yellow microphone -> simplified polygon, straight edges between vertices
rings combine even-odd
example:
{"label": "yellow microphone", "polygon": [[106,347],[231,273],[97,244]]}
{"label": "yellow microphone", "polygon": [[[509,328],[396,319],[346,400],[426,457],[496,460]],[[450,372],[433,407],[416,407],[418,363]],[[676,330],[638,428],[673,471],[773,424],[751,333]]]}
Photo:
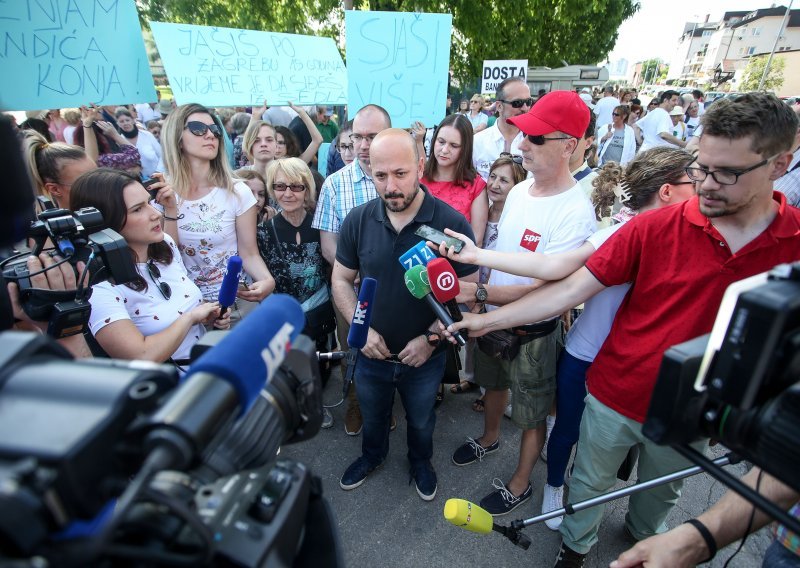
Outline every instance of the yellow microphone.
{"label": "yellow microphone", "polygon": [[484,509],[466,500],[451,498],[446,501],[443,512],[445,519],[454,525],[476,533],[486,534],[492,531],[493,527],[493,517]]}

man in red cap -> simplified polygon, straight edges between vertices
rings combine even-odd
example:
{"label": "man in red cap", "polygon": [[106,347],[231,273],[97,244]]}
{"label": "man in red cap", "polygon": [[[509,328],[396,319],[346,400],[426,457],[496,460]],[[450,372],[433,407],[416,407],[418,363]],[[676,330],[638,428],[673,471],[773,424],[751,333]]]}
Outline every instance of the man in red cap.
{"label": "man in red cap", "polygon": [[[555,91],[543,96],[530,111],[507,119],[525,135],[519,146],[524,168],[533,173],[534,180],[525,180],[510,190],[499,224],[496,250],[504,252],[523,252],[558,253],[579,247],[595,229],[595,216],[592,205],[570,172],[569,160],[590,121],[589,109],[575,92]],[[512,421],[523,430],[518,466],[507,484],[496,478],[493,485],[496,489],[480,502],[480,506],[494,515],[502,515],[512,511],[531,497],[532,489],[529,479],[544,443],[546,418],[554,400],[559,317],[509,329],[520,341],[520,352],[509,361],[491,356],[476,349],[475,380],[486,389],[483,435],[476,439],[469,438],[451,457],[454,464],[461,466],[480,461],[485,455],[498,450],[500,427],[509,387],[512,392]],[[540,285],[539,281],[494,270],[486,287],[463,281],[461,293],[489,304],[488,309],[514,301]]]}

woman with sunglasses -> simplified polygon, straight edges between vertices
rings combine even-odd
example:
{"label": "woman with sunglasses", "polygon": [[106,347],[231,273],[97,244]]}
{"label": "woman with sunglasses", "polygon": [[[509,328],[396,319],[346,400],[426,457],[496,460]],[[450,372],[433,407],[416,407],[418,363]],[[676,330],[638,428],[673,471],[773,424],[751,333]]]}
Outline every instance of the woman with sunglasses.
{"label": "woman with sunglasses", "polygon": [[[330,292],[329,267],[322,254],[319,230],[312,228],[313,213],[316,197],[316,188],[312,172],[304,161],[298,158],[284,158],[272,162],[267,168],[265,179],[271,199],[277,202],[280,212],[270,220],[259,224],[257,232],[258,249],[275,278],[275,291],[291,295],[301,303],[307,318],[304,332],[316,342],[317,350],[323,352],[331,350],[330,335],[335,330],[335,317]],[[320,362],[320,368],[324,383],[330,375],[330,364]],[[332,425],[332,416],[326,411],[323,428]]]}
{"label": "woman with sunglasses", "polygon": [[89,327],[98,344],[112,358],[148,360],[158,362],[172,361],[179,366],[188,364],[191,348],[205,333],[204,323],[222,329],[230,327],[229,314],[221,318],[218,303],[204,303],[199,289],[188,276],[174,241],[162,231],[162,213],[150,204],[151,196],[133,175],[107,168],[100,168],[80,176],[73,185],[71,199],[72,208],[97,207],[109,228],[118,232],[125,238],[136,264],[137,278],[130,283],[114,285],[107,281],[94,285],[90,301],[92,306]]}
{"label": "woman with sunglasses", "polygon": [[259,254],[256,242],[256,200],[248,186],[243,182],[234,180],[224,150],[220,148],[221,128],[206,107],[194,103],[177,107],[166,119],[162,133],[165,166],[169,183],[154,184],[151,188],[158,190],[157,201],[164,206],[165,231],[176,241],[189,274],[207,301],[216,301],[229,258],[237,254],[242,258],[244,270],[253,282],[236,293],[239,299],[250,303],[238,304],[233,318],[239,318],[271,292],[275,282]]}
{"label": "woman with sunglasses", "polygon": [[486,183],[477,172],[473,164],[473,128],[468,118],[458,113],[446,117],[435,130],[432,144],[421,181],[433,195],[447,203],[466,217],[467,221],[471,224],[477,242],[482,242],[488,215],[489,204],[486,191]]}
{"label": "woman with sunglasses", "polygon": [[598,129],[598,134],[600,135],[598,157],[601,166],[606,163],[612,161],[624,165],[632,160],[636,152],[636,141],[635,130],[626,123],[630,113],[629,107],[625,105],[619,105],[612,110],[612,124],[601,125]]}

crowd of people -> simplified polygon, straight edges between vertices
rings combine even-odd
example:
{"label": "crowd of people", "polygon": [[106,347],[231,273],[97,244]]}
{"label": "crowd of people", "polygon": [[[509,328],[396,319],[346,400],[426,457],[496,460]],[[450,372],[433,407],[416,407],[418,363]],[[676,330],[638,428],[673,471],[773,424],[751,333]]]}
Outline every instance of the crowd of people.
{"label": "crowd of people", "polygon": [[[460,379],[449,389],[455,394],[475,392],[474,411],[482,413],[483,430],[452,450],[453,465],[492,468],[489,456],[499,448],[504,414],[522,431],[517,466],[509,480],[482,473],[488,487],[479,505],[494,515],[508,514],[532,498],[531,472],[540,457],[548,462],[542,512],[562,508],[568,466],[576,444],[569,501],[591,499],[613,487],[620,464],[637,447],[639,479],[648,480],[684,467],[685,460],[672,450],[652,443],[640,433],[662,355],[669,346],[709,332],[726,285],[800,257],[799,112],[770,95],[750,94],[705,106],[702,91],[683,96],[668,89],[645,108],[635,90],[531,92],[523,78],[502,81],[491,104],[477,93],[434,127],[395,128],[386,109],[370,103],[338,123],[331,107],[212,108],[163,100],[149,104],[33,112],[19,130],[20,142],[41,209],[96,207],[129,244],[138,277],[128,284],[94,283],[89,344],[95,355],[173,363],[183,373],[191,364],[190,349],[209,329],[230,329],[271,293],[291,294],[303,305],[307,333],[322,351],[344,349],[361,278],[379,280],[370,330],[356,367],[343,427],[348,435],[362,436],[362,450],[340,477],[341,489],[355,490],[384,462],[396,420],[392,410],[396,391],[405,411],[410,476],[421,499],[434,500],[438,484],[432,463],[436,414],[453,333],[469,330]],[[423,223],[464,241],[460,251],[432,242],[436,253],[451,260],[460,285],[461,320],[445,329],[425,304],[406,290],[406,268],[397,259],[421,240],[414,232]],[[665,519],[682,491],[678,481],[632,496],[625,528],[641,541],[666,531]],[[581,566],[596,540],[604,509],[598,507],[546,522],[563,536],[556,567]],[[236,254],[245,268],[234,306],[228,311],[216,302],[228,262]],[[30,266],[47,266],[54,261],[44,256]],[[327,409],[323,427],[334,425]]]}

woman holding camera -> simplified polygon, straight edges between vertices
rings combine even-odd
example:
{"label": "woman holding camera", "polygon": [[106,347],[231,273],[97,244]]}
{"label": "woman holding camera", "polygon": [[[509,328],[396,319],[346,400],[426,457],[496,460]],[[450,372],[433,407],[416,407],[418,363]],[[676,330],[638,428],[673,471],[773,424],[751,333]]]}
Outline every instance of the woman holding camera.
{"label": "woman holding camera", "polygon": [[[110,357],[125,359],[142,359],[158,362],[171,361],[180,367],[188,363],[191,348],[205,332],[204,323],[224,330],[230,326],[229,315],[220,318],[220,306],[215,303],[204,303],[201,292],[188,276],[175,243],[162,229],[162,213],[150,204],[151,196],[136,178],[126,173],[102,167],[81,176],[72,186],[71,208],[97,207],[108,226],[126,238],[139,276],[130,283],[114,285],[107,281],[94,285],[90,302],[92,307],[89,327],[97,342]],[[164,201],[175,198],[162,191]]]}
{"label": "woman holding camera", "polygon": [[[176,242],[187,270],[207,301],[216,301],[229,258],[237,254],[242,258],[244,269],[254,282],[237,293],[240,299],[254,304],[264,299],[274,288],[275,282],[259,253],[256,241],[256,200],[248,186],[239,181],[235,182],[225,153],[221,146],[222,127],[205,106],[197,104],[181,105],[169,115],[162,130],[163,157],[169,183],[160,182],[150,187],[159,191],[157,200],[164,208],[165,230]],[[162,201],[162,190],[168,195],[172,190],[177,197],[175,204]],[[248,310],[240,305],[237,317]]]}

